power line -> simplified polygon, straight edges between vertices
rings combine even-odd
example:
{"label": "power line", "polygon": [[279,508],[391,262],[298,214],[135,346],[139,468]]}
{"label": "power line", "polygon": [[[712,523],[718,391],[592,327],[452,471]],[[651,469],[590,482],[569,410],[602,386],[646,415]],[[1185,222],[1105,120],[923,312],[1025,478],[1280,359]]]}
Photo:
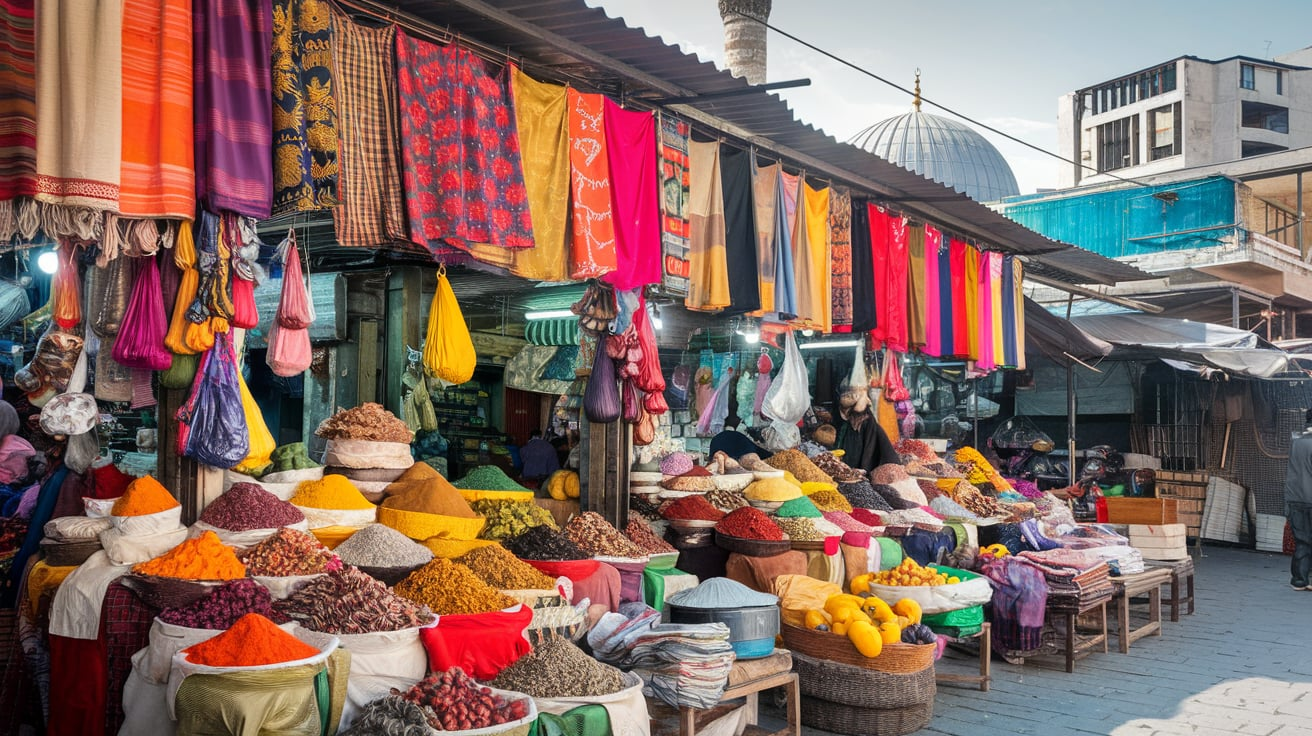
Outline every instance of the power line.
{"label": "power line", "polygon": [[[920,94],[920,100],[936,107],[952,115],[1028,148],[1069,164],[1128,183],[1147,188],[1152,188],[1150,184],[1097,169],[1084,163],[1072,160],[1021,139],[1013,135],[977,120]],[[770,30],[834,61],[910,96],[915,96],[915,92],[852,62],[777,27],[762,19],[736,11],[730,11],[737,15],[758,23]]]}

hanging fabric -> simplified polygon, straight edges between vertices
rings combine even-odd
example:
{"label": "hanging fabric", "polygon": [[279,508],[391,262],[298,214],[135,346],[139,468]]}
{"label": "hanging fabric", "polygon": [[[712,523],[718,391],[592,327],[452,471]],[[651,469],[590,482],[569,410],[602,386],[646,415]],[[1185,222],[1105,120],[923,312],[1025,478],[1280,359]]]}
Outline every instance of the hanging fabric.
{"label": "hanging fabric", "polygon": [[957,332],[954,326],[956,293],[953,287],[953,275],[951,267],[951,239],[945,236],[940,239],[937,262],[938,287],[938,311],[941,329],[940,354],[945,357],[958,355],[955,343]]}
{"label": "hanging fabric", "polygon": [[850,191],[836,188],[830,202],[829,233],[831,256],[830,288],[832,303],[832,332],[850,333],[852,329],[853,314],[852,293],[852,253],[851,228],[852,202]]}
{"label": "hanging fabric", "polygon": [[197,257],[192,230],[190,223],[183,223],[179,231],[173,254],[174,262],[180,272],[180,279],[175,298],[168,331],[165,338],[165,346],[176,355],[193,355],[198,352],[190,347],[185,340],[188,323],[188,310],[195,300],[199,284],[199,273],[196,267]]}
{"label": "hanging fabric", "polygon": [[953,347],[952,356],[973,359],[969,346],[969,320],[968,297],[966,278],[967,244],[953,237],[949,242],[948,257],[951,285],[950,300],[952,317]]}
{"label": "hanging fabric", "polygon": [[446,275],[445,267],[439,267],[437,274],[437,285],[430,310],[427,336],[423,352],[423,363],[429,372],[449,384],[463,384],[471,379],[475,369],[477,358],[470,334],[457,299]]}
{"label": "hanging fabric", "polygon": [[690,210],[689,143],[691,130],[688,123],[661,113],[660,118],[660,167],[662,263],[662,285],[673,296],[688,296],[689,285]]}
{"label": "hanging fabric", "polygon": [[239,367],[236,374],[243,417],[248,428],[249,444],[247,454],[234,469],[236,472],[257,477],[262,476],[271,464],[271,455],[276,447],[276,443],[269,429],[259,406],[251,393]]}
{"label": "hanging fabric", "polygon": [[567,91],[569,160],[572,198],[570,203],[572,219],[570,250],[570,278],[578,280],[600,277],[616,268],[615,235],[612,219],[609,167],[606,149],[604,123],[604,97],[599,94],[583,94],[571,88]]}
{"label": "hanging fabric", "polygon": [[135,258],[118,258],[103,266],[93,264],[88,266],[86,278],[86,305],[87,327],[100,339],[111,339],[119,333],[134,287]]}
{"label": "hanging fabric", "polygon": [[757,236],[754,218],[752,171],[752,154],[748,151],[722,145],[720,152],[721,189],[724,202],[725,244],[730,302],[729,312],[734,314],[757,312],[760,308],[758,273]]}
{"label": "hanging fabric", "polygon": [[659,349],[645,300],[640,294],[639,299],[639,309],[634,312],[633,323],[642,357],[639,362],[637,375],[634,379],[635,385],[644,392],[644,406],[647,413],[653,416],[664,414],[668,409],[664,396],[666,383],[660,364]]}
{"label": "hanging fabric", "polygon": [[117,210],[119,197],[122,136],[122,48],[123,0],[63,0],[59,2],[38,2],[35,6],[36,49],[38,56],[34,71],[37,88],[37,200],[50,204],[87,207],[99,210]]}
{"label": "hanging fabric", "polygon": [[276,258],[284,264],[279,304],[267,337],[268,347],[266,355],[266,363],[276,376],[287,377],[299,375],[309,368],[312,361],[312,349],[308,329],[314,319],[312,312],[312,302],[307,290],[294,230],[289,230],[287,235],[279,246]]}
{"label": "hanging fabric", "polygon": [[126,217],[162,217],[192,220],[195,216],[195,179],[194,136],[177,134],[191,129],[194,123],[192,79],[193,60],[191,3],[186,0],[124,0],[122,36],[122,130],[119,213]]}
{"label": "hanging fabric", "polygon": [[599,424],[605,424],[616,421],[620,418],[622,409],[620,400],[618,382],[615,363],[603,345],[599,346],[596,351],[591,373],[588,377],[583,397],[583,410],[588,421]]}
{"label": "hanging fabric", "polygon": [[654,185],[657,181],[655,118],[651,112],[629,111],[608,99],[604,103],[604,121],[612,196],[612,212],[616,225],[617,269],[604,278],[618,289],[631,289],[661,282],[662,263],[661,252],[660,216]]}
{"label": "hanging fabric", "polygon": [[752,407],[753,419],[753,426],[760,426],[764,423],[763,408],[764,397],[768,394],[772,382],[771,374],[774,367],[773,362],[766,349],[762,348],[760,355],[757,360],[757,379],[755,393]]}
{"label": "hanging fabric", "polygon": [[565,86],[538,82],[512,66],[511,83],[515,118],[517,125],[524,181],[532,223],[534,247],[514,250],[510,272],[522,278],[543,281],[566,281],[570,276],[566,239],[570,191],[569,138],[567,92]]}
{"label": "hanging fabric", "polygon": [[832,333],[832,300],[830,290],[829,219],[831,188],[814,189],[804,180],[802,186],[802,201],[799,205],[799,214],[794,243],[795,268],[798,298],[798,319],[806,326],[824,333]]}
{"label": "hanging fabric", "polygon": [[73,330],[82,320],[79,268],[76,257],[77,246],[67,239],[61,239],[56,248],[58,264],[51,288],[52,318],[62,330]]}
{"label": "hanging fabric", "polygon": [[377,28],[357,24],[333,4],[329,4],[334,30],[331,41],[338,120],[339,150],[338,206],[333,208],[334,226],[338,244],[350,247],[376,247],[405,242],[408,236],[404,210],[399,138],[396,122],[399,117],[394,53],[396,26]]}
{"label": "hanging fabric", "polygon": [[774,279],[775,291],[774,303],[775,311],[781,319],[788,319],[797,314],[798,302],[794,263],[794,230],[798,215],[799,188],[801,184],[800,176],[787,174],[780,165],[778,172],[775,211],[775,275]]}
{"label": "hanging fabric", "polygon": [[[133,370],[122,365],[112,358],[116,337],[105,339],[95,339],[95,346],[89,339],[84,351],[93,355],[95,360],[94,396],[97,400],[109,402],[130,402],[133,397]],[[149,383],[150,371],[145,371],[146,375]],[[189,382],[183,388],[190,387]]]}
{"label": "hanging fabric", "polygon": [[1024,261],[1017,257],[1012,257],[1011,267],[1013,275],[1013,303],[1015,311],[1014,319],[1016,334],[1015,340],[1017,357],[1016,367],[1019,371],[1027,368],[1025,347],[1026,341],[1026,322],[1024,304],[1025,297],[1023,292],[1024,280]]}
{"label": "hanging fabric", "polygon": [[979,299],[979,346],[976,366],[978,370],[986,372],[994,370],[997,366],[994,350],[993,325],[993,294],[989,252],[978,253],[977,276]]}
{"label": "hanging fabric", "polygon": [[876,286],[877,282],[874,275],[872,212],[876,211],[873,203],[861,201],[852,203],[851,232],[851,278],[852,320],[851,331],[855,333],[869,333],[872,344],[883,336],[874,334],[880,326],[877,319],[878,311],[876,297],[882,298],[887,285]]}
{"label": "hanging fabric", "polygon": [[36,194],[37,147],[36,139],[37,133],[36,97],[37,91],[35,33],[35,0],[6,0],[0,3],[0,85],[6,92],[0,99],[0,202]]}
{"label": "hanging fabric", "polygon": [[925,230],[923,225],[907,226],[908,279],[908,339],[909,347],[923,348],[927,343],[927,315],[928,311]]}
{"label": "hanging fabric", "polygon": [[533,247],[534,239],[516,130],[509,98],[509,75],[491,76],[479,56],[456,44],[439,46],[396,31],[397,84],[400,95],[401,149],[405,198],[411,241],[428,249],[436,259],[468,258],[475,244],[485,245],[478,258],[506,268],[511,263],[510,249]]}
{"label": "hanging fabric", "polygon": [[965,253],[965,289],[967,352],[970,360],[977,361],[980,355],[980,300],[979,277],[979,250],[973,246],[967,245]]}
{"label": "hanging fabric", "polygon": [[756,234],[757,268],[757,279],[760,304],[758,316],[775,311],[776,237],[776,208],[778,201],[778,182],[781,165],[777,163],[766,166],[756,165],[755,150],[752,151],[752,181],[754,214]]}
{"label": "hanging fabric", "polygon": [[243,329],[253,329],[259,326],[259,316],[253,290],[266,278],[266,272],[258,262],[260,251],[262,245],[253,222],[246,220],[239,220],[236,224],[236,237],[233,241],[233,247],[231,261],[231,284],[233,311],[232,326]]}
{"label": "hanging fabric", "polygon": [[1017,257],[1009,255],[1002,259],[1001,299],[1002,303],[1001,317],[1004,348],[1005,366],[1021,370],[1025,369],[1024,340],[1024,327],[1023,264]]}
{"label": "hanging fabric", "polygon": [[122,328],[114,342],[112,356],[114,361],[126,367],[149,371],[162,371],[170,367],[172,357],[164,344],[164,338],[167,332],[167,320],[161,292],[159,275],[154,255],[141,258],[136,270],[136,278],[129,305],[123,318]]}
{"label": "hanging fabric", "polygon": [[273,142],[274,179],[273,214],[328,209],[337,205],[337,187],[339,170],[336,93],[340,86],[334,77],[332,51],[333,15],[321,0],[275,0],[273,11],[273,34],[272,57],[274,121]]}
{"label": "hanging fabric", "polygon": [[[246,456],[250,447],[250,438],[243,406],[233,348],[228,335],[221,334],[216,337],[214,346],[208,353],[197,376],[191,396],[178,413],[177,420],[186,425],[184,455],[210,467],[227,469],[238,465]],[[184,442],[184,433],[179,431],[179,440]]]}
{"label": "hanging fabric", "polygon": [[886,324],[885,339],[887,346],[895,351],[905,353],[909,350],[908,283],[910,268],[908,246],[908,223],[904,216],[890,214],[887,222],[888,236],[885,242],[888,268],[886,281],[880,282],[884,287],[880,299],[880,313]]}
{"label": "hanging fabric", "polygon": [[943,340],[940,293],[941,289],[941,277],[939,265],[939,251],[942,246],[942,235],[934,226],[927,224],[923,227],[925,232],[924,245],[925,285],[924,289],[925,303],[925,343],[923,347],[924,352],[935,357],[943,355]]}
{"label": "hanging fabric", "polygon": [[196,190],[203,207],[212,212],[228,211],[262,220],[270,217],[273,192],[271,50],[273,41],[271,0],[193,0],[194,48],[207,51],[194,57],[194,67]]}
{"label": "hanging fabric", "polygon": [[1004,290],[1003,276],[1004,256],[1000,253],[989,253],[990,284],[992,308],[992,315],[993,355],[995,363],[1000,367],[1005,367],[1009,365],[1006,358],[1006,340],[1004,332],[1004,302],[1003,298]]}
{"label": "hanging fabric", "polygon": [[688,252],[689,278],[688,294],[684,303],[688,309],[703,311],[718,311],[731,305],[725,247],[725,232],[724,203],[720,170],[720,145],[716,142],[689,141],[689,248]]}

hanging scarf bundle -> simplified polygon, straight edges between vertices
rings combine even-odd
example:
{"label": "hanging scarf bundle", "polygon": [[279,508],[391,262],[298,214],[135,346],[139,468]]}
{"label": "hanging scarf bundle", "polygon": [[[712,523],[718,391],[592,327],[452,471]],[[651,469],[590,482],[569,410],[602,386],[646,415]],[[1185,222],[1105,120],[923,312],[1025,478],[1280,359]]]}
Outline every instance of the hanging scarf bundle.
{"label": "hanging scarf bundle", "polygon": [[53,280],[52,291],[52,315],[55,322],[62,330],[73,330],[82,320],[81,298],[79,282],[79,271],[76,251],[78,246],[68,239],[61,238],[56,251],[58,259],[58,267]]}
{"label": "hanging scarf bundle", "polygon": [[214,346],[204,358],[189,399],[178,412],[176,417],[180,424],[179,439],[182,454],[210,467],[219,468],[232,468],[243,461],[250,449],[250,437],[241,395],[234,351],[229,337],[223,333],[216,335]]}
{"label": "hanging scarf bundle", "polygon": [[168,331],[164,341],[166,347],[176,355],[193,355],[197,352],[187,345],[185,338],[189,322],[187,318],[188,309],[195,299],[199,284],[199,273],[196,268],[197,256],[191,227],[185,224],[179,230],[178,236],[173,255],[174,261],[180,275]]}
{"label": "hanging scarf bundle", "polygon": [[664,396],[666,384],[660,365],[658,347],[650,317],[647,311],[645,299],[639,298],[639,308],[634,314],[633,323],[637,338],[637,344],[641,352],[637,373],[634,377],[635,386],[645,393],[643,404],[646,413],[655,416],[666,413],[669,407]]}
{"label": "hanging scarf bundle", "polygon": [[237,223],[238,227],[224,234],[230,237],[232,255],[231,261],[232,273],[232,298],[233,310],[232,325],[237,328],[252,329],[259,325],[259,315],[254,296],[254,288],[262,282],[265,276],[264,270],[257,262],[261,245],[252,220],[243,218]]}
{"label": "hanging scarf bundle", "polygon": [[202,214],[196,245],[196,264],[199,277],[196,293],[186,312],[187,324],[185,328],[184,342],[189,351],[195,353],[205,352],[213,347],[215,334],[228,331],[228,322],[222,315],[214,311],[212,297],[216,287],[215,282],[222,277],[219,266],[221,245],[220,217],[205,210]]}
{"label": "hanging scarf bundle", "polygon": [[294,231],[289,230],[286,237],[279,246],[277,256],[284,264],[282,285],[279,305],[268,336],[267,364],[276,375],[284,377],[299,375],[309,368],[312,358],[312,350],[308,329],[313,320],[310,298],[306,288]]}
{"label": "hanging scarf bundle", "polygon": [[430,308],[429,320],[423,355],[423,363],[429,372],[448,384],[456,385],[467,382],[472,378],[477,359],[471,336],[454,292],[446,276],[445,266],[438,268],[436,289]]}
{"label": "hanging scarf bundle", "polygon": [[588,378],[583,398],[583,406],[586,417],[590,422],[604,424],[616,421],[621,417],[621,404],[615,363],[608,351],[607,346],[602,346],[597,349],[591,374]]}
{"label": "hanging scarf bundle", "polygon": [[[770,388],[772,381],[773,362],[765,348],[763,348],[757,362],[757,380],[753,406],[753,417],[758,420],[763,418],[762,409],[764,399]],[[752,426],[759,426],[755,421]]]}
{"label": "hanging scarf bundle", "polygon": [[130,301],[122,321],[122,328],[114,343],[112,354],[114,360],[125,367],[159,372],[171,366],[171,355],[163,343],[167,332],[167,322],[160,284],[160,278],[154,255],[139,260],[145,261],[138,270]]}

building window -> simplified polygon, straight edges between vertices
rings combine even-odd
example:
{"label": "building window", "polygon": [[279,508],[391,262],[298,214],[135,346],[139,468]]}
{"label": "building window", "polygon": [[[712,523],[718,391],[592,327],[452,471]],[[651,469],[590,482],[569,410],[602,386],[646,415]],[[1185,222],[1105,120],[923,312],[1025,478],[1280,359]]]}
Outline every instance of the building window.
{"label": "building window", "polygon": [[1172,91],[1176,90],[1176,63],[1172,62],[1159,67],[1103,84],[1085,91],[1091,93],[1092,105],[1085,110],[1087,114],[1101,114],[1129,104]]}
{"label": "building window", "polygon": [[1242,102],[1241,115],[1241,126],[1247,128],[1262,129],[1278,133],[1288,134],[1289,122],[1288,108],[1264,103],[1246,100]]}
{"label": "building window", "polygon": [[1099,151],[1098,170],[1102,172],[1115,170],[1137,165],[1139,161],[1139,141],[1138,115],[1124,118],[1098,126],[1098,135]]}
{"label": "building window", "polygon": [[1255,90],[1255,67],[1250,64],[1240,64],[1240,87],[1244,89]]}
{"label": "building window", "polygon": [[1288,150],[1286,146],[1262,142],[1248,141],[1242,141],[1241,146],[1241,156],[1244,158],[1265,154]]}
{"label": "building window", "polygon": [[1276,70],[1276,95],[1283,95],[1283,70]]}
{"label": "building window", "polygon": [[1181,103],[1177,103],[1151,110],[1148,115],[1148,122],[1150,129],[1149,160],[1153,161],[1181,154]]}

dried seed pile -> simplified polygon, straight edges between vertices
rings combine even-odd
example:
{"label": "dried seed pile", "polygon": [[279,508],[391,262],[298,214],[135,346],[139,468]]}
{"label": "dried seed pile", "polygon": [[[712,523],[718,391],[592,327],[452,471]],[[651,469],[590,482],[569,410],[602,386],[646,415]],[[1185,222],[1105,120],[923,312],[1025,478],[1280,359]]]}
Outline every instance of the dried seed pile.
{"label": "dried seed pile", "polygon": [[590,697],[612,694],[624,688],[620,670],[593,659],[565,638],[550,638],[500,673],[490,684],[495,688],[525,693],[536,698]]}
{"label": "dried seed pile", "polygon": [[605,556],[630,558],[643,556],[643,551],[625,537],[599,514],[595,512],[586,512],[569,520],[564,530],[567,537],[591,556]]}
{"label": "dried seed pile", "polygon": [[646,554],[661,554],[675,552],[674,548],[658,536],[647,522],[631,513],[631,517],[624,531],[625,536]]}
{"label": "dried seed pile", "polygon": [[291,504],[282,500],[255,484],[242,482],[234,484],[205,509],[198,520],[213,527],[230,531],[246,531],[256,529],[272,529],[303,522],[305,518],[301,511]]}
{"label": "dried seed pile", "polygon": [[839,511],[825,511],[824,518],[832,523],[845,532],[856,532],[871,533],[875,531],[873,527],[856,520],[850,513]]}
{"label": "dried seed pile", "polygon": [[338,556],[322,544],[312,534],[289,528],[282,528],[278,532],[239,554],[239,558],[251,575],[282,577],[317,574],[340,568],[342,563]]}
{"label": "dried seed pile", "polygon": [[727,512],[750,505],[746,498],[741,491],[734,491],[719,489],[705,493],[705,499],[713,506],[722,511]]}
{"label": "dried seed pile", "polygon": [[773,455],[765,460],[768,465],[781,470],[790,471],[800,482],[818,482],[832,484],[836,483],[833,478],[819,468],[799,450],[791,449]]}
{"label": "dried seed pile", "polygon": [[823,512],[828,511],[839,511],[848,512],[852,510],[853,506],[839,491],[822,490],[811,494],[810,499],[817,509]]}
{"label": "dried seed pile", "polygon": [[813,463],[822,471],[831,476],[837,482],[848,482],[859,480],[864,477],[864,472],[860,470],[847,465],[841,460],[829,452],[821,452],[810,458]]}
{"label": "dried seed pile", "polygon": [[413,435],[404,423],[380,404],[368,402],[360,406],[340,411],[321,422],[315,432],[317,436],[327,439],[344,439],[407,443],[412,441]]}
{"label": "dried seed pile", "polygon": [[556,587],[554,580],[530,565],[520,560],[500,545],[489,545],[475,549],[456,559],[457,562],[467,567],[485,583],[499,590],[552,590]]}
{"label": "dried seed pile", "polygon": [[516,536],[533,527],[544,526],[554,529],[559,528],[549,512],[535,503],[504,500],[479,500],[471,504],[474,511],[488,520],[479,538],[494,540],[501,540]]}
{"label": "dried seed pile", "polygon": [[880,494],[876,493],[869,481],[863,480],[852,483],[843,483],[839,485],[839,491],[848,501],[854,509],[867,509],[888,511],[893,509]]}
{"label": "dried seed pile", "polygon": [[591,556],[561,532],[545,526],[539,526],[504,541],[504,546],[516,556],[521,559],[548,561],[575,560],[584,559]]}
{"label": "dried seed pile", "polygon": [[425,564],[434,557],[431,550],[411,540],[402,533],[382,524],[371,524],[354,533],[333,550],[345,564],[367,567],[414,567]]}
{"label": "dried seed pile", "polygon": [[428,726],[441,731],[465,731],[485,728],[525,718],[528,714],[528,701],[524,698],[512,701],[477,683],[461,669],[453,668],[444,672],[431,674],[399,697],[423,708]]}
{"label": "dried seed pile", "polygon": [[223,584],[202,598],[184,607],[163,609],[159,615],[160,620],[167,623],[186,627],[219,630],[229,629],[238,619],[248,613],[257,613],[278,621],[282,619],[273,612],[271,595],[268,589],[251,579],[244,578]]}
{"label": "dried seed pile", "polygon": [[286,599],[275,603],[274,610],[312,630],[330,634],[352,634],[393,631],[427,625],[433,620],[432,612],[423,606],[395,594],[380,582],[355,568],[348,567],[327,573],[324,577],[308,582]]}
{"label": "dried seed pile", "polygon": [[427,606],[439,615],[484,613],[504,609],[515,605],[516,601],[485,583],[466,566],[443,558],[436,558],[394,586],[395,592],[399,595]]}

